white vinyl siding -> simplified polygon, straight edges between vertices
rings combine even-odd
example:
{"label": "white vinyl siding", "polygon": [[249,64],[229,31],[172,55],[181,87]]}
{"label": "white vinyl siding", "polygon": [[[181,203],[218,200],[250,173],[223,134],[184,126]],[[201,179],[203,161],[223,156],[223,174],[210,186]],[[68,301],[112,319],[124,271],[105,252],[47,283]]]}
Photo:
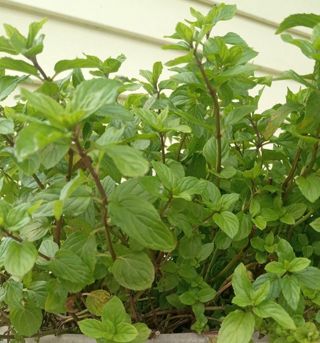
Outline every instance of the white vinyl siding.
{"label": "white vinyl siding", "polygon": [[[160,60],[164,62],[176,56],[176,52],[162,50],[161,46],[166,42],[165,35],[170,35],[174,30],[176,22],[190,17],[189,8],[193,7],[202,12],[207,12],[213,4],[222,1],[202,0],[47,0],[0,0],[0,23],[10,23],[25,32],[29,23],[44,17],[48,17],[48,22],[43,29],[46,34],[44,53],[38,59],[48,73],[52,73],[55,62],[61,59],[80,57],[84,53],[96,55],[102,59],[122,53],[128,57],[119,73],[124,75],[138,76],[140,69],[147,69],[151,67],[154,61]],[[225,0],[224,2],[238,4],[238,13],[232,21],[222,22],[217,25],[214,32],[218,35],[222,35],[230,31],[237,32],[260,54],[253,61],[259,68],[260,73],[269,74],[277,74],[284,70],[293,69],[302,74],[311,72],[312,62],[302,55],[298,49],[283,42],[279,36],[274,34],[277,24],[287,15],[298,12],[320,12],[320,2],[316,0],[271,0],[267,1],[249,0]],[[266,89],[266,96],[272,99],[271,103],[282,101],[286,90],[287,82],[279,82],[270,89]],[[306,29],[298,28],[294,33],[302,37],[308,34]],[[296,84],[288,82],[297,89]],[[267,105],[269,100],[262,100]],[[1,26],[0,34],[4,33]]]}

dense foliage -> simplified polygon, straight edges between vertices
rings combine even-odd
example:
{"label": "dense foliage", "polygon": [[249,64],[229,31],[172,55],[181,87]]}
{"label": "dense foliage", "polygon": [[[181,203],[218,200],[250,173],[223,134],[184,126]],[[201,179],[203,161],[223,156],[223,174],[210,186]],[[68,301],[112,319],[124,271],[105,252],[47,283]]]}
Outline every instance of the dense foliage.
{"label": "dense foliage", "polygon": [[10,25],[5,25],[6,37],[0,37],[0,102],[30,76],[41,81],[34,92],[23,88],[14,106],[0,106],[0,193],[0,222],[1,240],[0,251],[1,285],[0,290],[1,324],[9,328],[6,337],[18,341],[27,336],[67,332],[81,332],[101,343],[143,343],[152,331],[166,332],[195,331],[199,333],[220,330],[218,343],[249,343],[255,331],[269,335],[272,342],[319,342],[320,271],[318,267],[320,252],[320,168],[319,145],[320,123],[320,16],[308,14],[289,16],[281,25],[277,33],[302,25],[312,28],[311,39],[297,39],[286,33],[282,35],[283,40],[297,46],[307,58],[314,60],[314,71],[302,76],[291,70],[279,79],[292,79],[302,84],[297,94],[288,90],[286,102],[261,113],[258,106],[263,87],[271,85],[271,78],[255,76],[251,61],[257,54],[236,32],[217,37],[212,29],[219,21],[231,19],[236,11],[235,6],[222,4],[212,8],[206,16],[191,8],[193,20],[178,24],[172,38],[178,41],[164,48],[181,51],[179,57],[166,63],[172,72],[169,79],[162,78],[163,64],[156,62],[152,69],[139,72],[144,81],[115,76],[125,56],[103,60],[91,55],[55,63],[55,73],[51,78],[39,65],[37,57],[42,51],[44,35],[39,33],[45,21],[31,23],[27,37]]}

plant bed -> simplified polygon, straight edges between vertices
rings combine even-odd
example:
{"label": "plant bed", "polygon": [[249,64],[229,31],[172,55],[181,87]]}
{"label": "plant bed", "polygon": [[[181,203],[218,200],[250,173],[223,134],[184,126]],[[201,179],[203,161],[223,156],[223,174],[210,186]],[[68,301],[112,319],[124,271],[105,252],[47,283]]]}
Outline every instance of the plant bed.
{"label": "plant bed", "polygon": [[83,334],[99,343],[143,343],[160,331],[159,343],[172,338],[177,342],[193,336],[204,342],[206,336],[184,335],[190,331],[202,334],[219,331],[217,343],[250,343],[255,331],[270,338],[270,342],[319,343],[320,270],[318,266],[320,253],[320,161],[319,157],[320,121],[320,17],[312,14],[293,15],[283,21],[277,32],[281,33],[296,26],[307,26],[313,31],[310,39],[297,39],[284,32],[283,40],[296,46],[315,64],[314,71],[305,76],[289,71],[276,78],[295,80],[302,85],[297,93],[288,90],[286,102],[261,112],[258,106],[264,87],[272,85],[272,77],[256,77],[251,61],[257,54],[237,33],[215,36],[215,25],[234,16],[236,6],[220,4],[204,15],[191,8],[192,21],[178,23],[171,39],[178,41],[163,47],[180,51],[181,55],[165,64],[170,70],[170,79],[164,79],[162,62],[155,62],[151,70],[140,70],[141,80],[115,76],[124,60],[124,56],[102,60],[94,56],[58,61],[54,67],[55,73],[51,76],[39,65],[38,56],[42,51],[44,36],[40,32],[45,21],[31,23],[26,37],[11,25],[5,25],[6,37],[0,37],[0,50],[5,56],[0,58],[0,101],[4,100],[17,86],[31,75],[42,82],[34,92],[22,88],[14,106],[0,106],[0,191],[0,278],[0,325],[11,328],[1,338],[21,343],[26,337],[41,337],[49,333]]}

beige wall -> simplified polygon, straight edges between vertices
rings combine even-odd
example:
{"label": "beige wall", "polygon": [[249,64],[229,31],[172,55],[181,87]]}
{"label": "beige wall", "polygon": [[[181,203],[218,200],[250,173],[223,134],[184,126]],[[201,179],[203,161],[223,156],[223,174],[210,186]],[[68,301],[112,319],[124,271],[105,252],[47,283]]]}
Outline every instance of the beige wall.
{"label": "beige wall", "polygon": [[[139,69],[145,69],[150,68],[153,62],[158,60],[165,61],[173,57],[176,53],[162,50],[161,46],[165,41],[163,36],[173,33],[176,22],[189,17],[189,7],[191,6],[206,13],[214,2],[210,0],[69,0],[0,0],[0,23],[10,23],[24,31],[30,22],[46,16],[49,20],[44,29],[46,36],[45,52],[40,56],[39,60],[49,74],[52,73],[54,63],[60,59],[80,57],[82,53],[93,54],[103,58],[123,53],[128,57],[119,73],[137,77]],[[217,34],[223,34],[229,31],[237,32],[253,47],[260,53],[253,62],[259,66],[261,72],[275,74],[287,69],[294,69],[300,73],[308,73],[312,67],[312,63],[305,58],[298,50],[281,41],[280,37],[274,34],[276,25],[287,15],[298,12],[320,12],[320,0],[225,0],[226,3],[236,3],[238,7],[238,14],[233,21],[219,23],[216,29]],[[263,100],[263,107],[278,101],[282,101],[288,84],[292,87],[298,88],[294,83],[281,82],[266,91],[266,95]],[[295,34],[302,37],[306,35],[308,31],[300,28]]]}

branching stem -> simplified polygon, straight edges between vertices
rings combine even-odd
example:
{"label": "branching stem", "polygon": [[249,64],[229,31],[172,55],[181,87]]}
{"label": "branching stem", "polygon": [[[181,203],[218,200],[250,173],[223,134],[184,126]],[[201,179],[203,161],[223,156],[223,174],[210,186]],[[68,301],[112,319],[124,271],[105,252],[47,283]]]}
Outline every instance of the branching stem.
{"label": "branching stem", "polygon": [[110,229],[108,222],[108,214],[107,205],[108,201],[106,192],[105,191],[97,173],[93,167],[91,160],[87,153],[83,148],[80,143],[79,138],[79,134],[80,133],[76,132],[74,139],[75,144],[78,152],[82,160],[85,167],[91,175],[95,183],[101,198],[101,205],[102,219],[104,227],[109,250],[113,261],[116,260],[116,255],[113,247]]}
{"label": "branching stem", "polygon": [[[215,167],[218,174],[221,172],[222,166],[222,147],[221,140],[222,136],[221,131],[221,116],[220,109],[217,92],[210,82],[200,58],[197,53],[195,48],[193,53],[201,74],[205,82],[207,88],[212,99],[213,105],[213,110],[215,121],[215,135],[217,147],[217,152],[216,165]],[[218,178],[217,182],[219,187],[220,179]]]}

